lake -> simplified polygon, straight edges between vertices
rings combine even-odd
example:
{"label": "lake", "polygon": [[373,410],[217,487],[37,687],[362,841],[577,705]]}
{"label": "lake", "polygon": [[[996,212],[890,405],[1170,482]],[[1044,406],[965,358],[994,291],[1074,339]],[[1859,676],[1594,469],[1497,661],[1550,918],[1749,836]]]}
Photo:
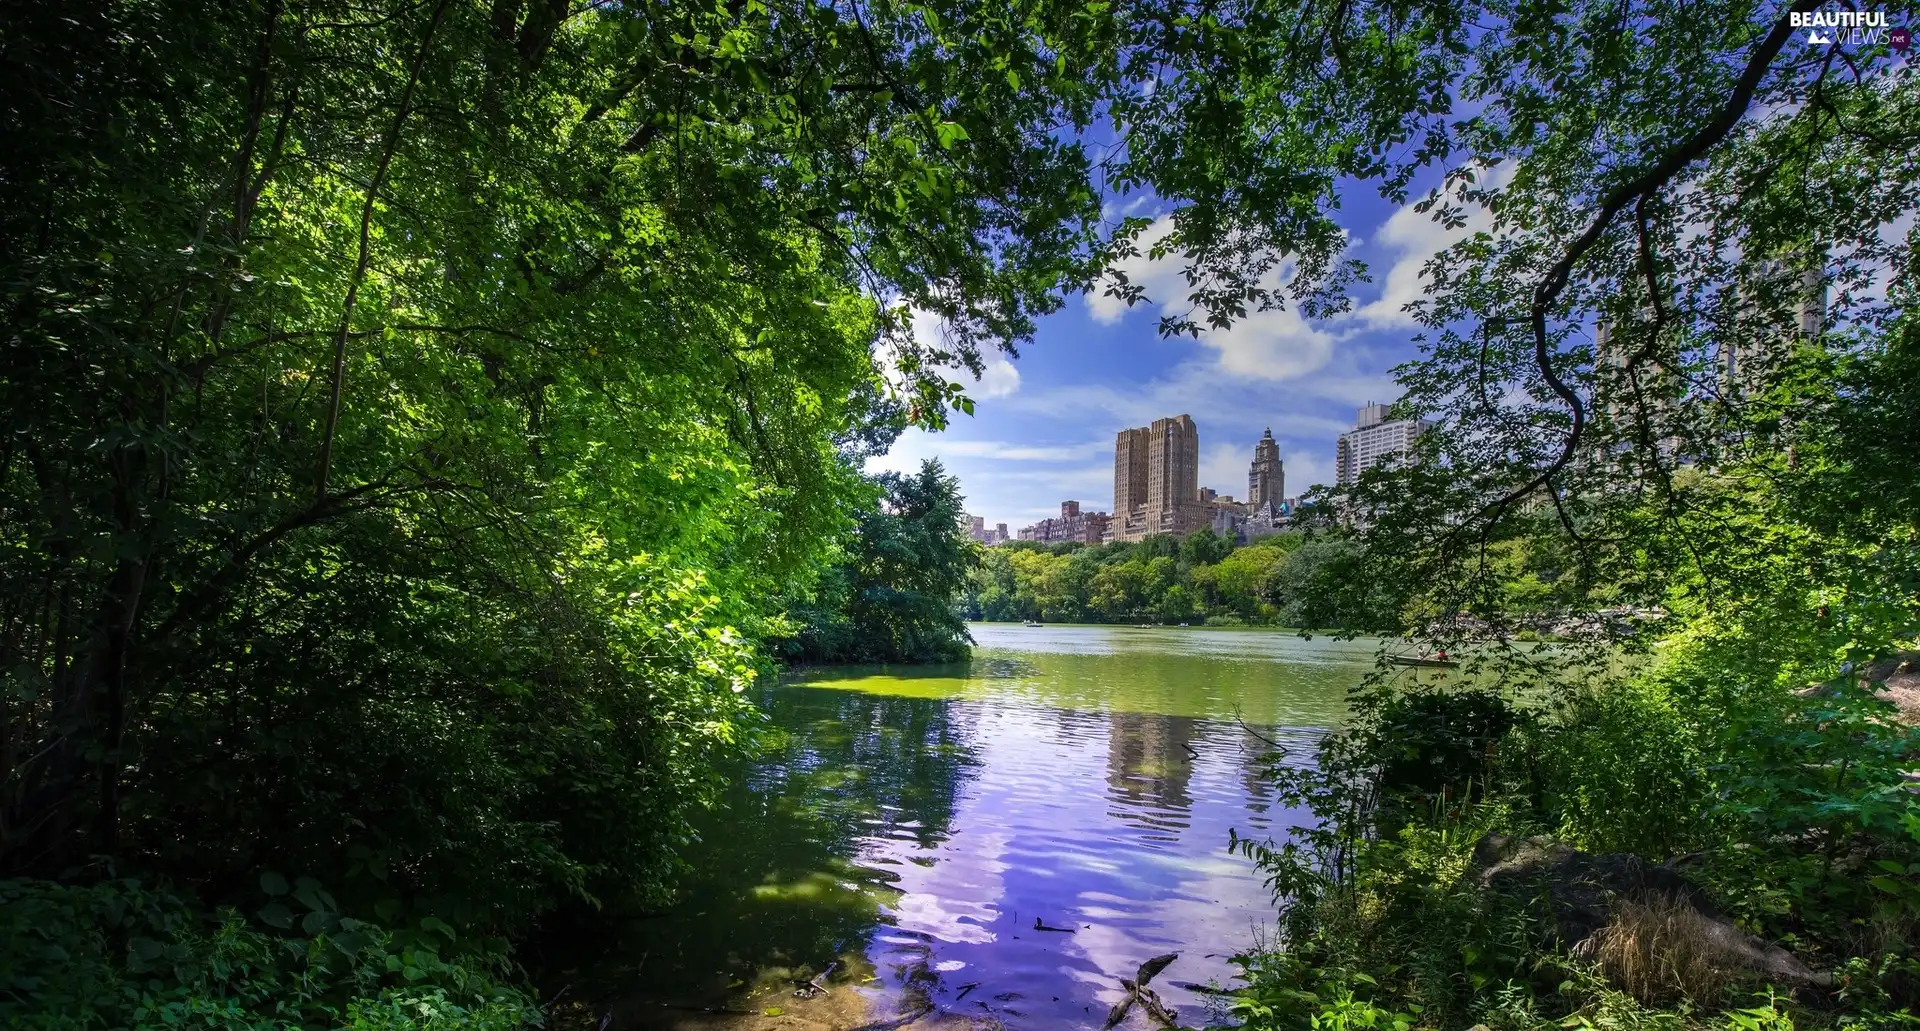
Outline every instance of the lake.
{"label": "lake", "polygon": [[[1189,1025],[1205,1023],[1209,996],[1178,986],[1231,980],[1230,957],[1273,921],[1273,906],[1250,862],[1227,851],[1230,830],[1263,838],[1300,821],[1275,805],[1261,774],[1266,737],[1285,745],[1292,761],[1307,761],[1315,740],[1343,720],[1345,692],[1371,668],[1375,645],[1255,630],[975,624],[975,658],[958,666],[831,669],[763,690],[771,740],[693,847],[689,889],[672,913],[633,924],[594,980],[617,995],[620,1027],[846,1027],[934,1004],[928,1021],[1019,1028],[1098,1028],[1140,961],[1170,951],[1181,955],[1153,984]],[[816,975],[832,963],[831,990],[824,999],[795,999],[792,980]],[[1124,1027],[1149,1026],[1138,1012]]]}

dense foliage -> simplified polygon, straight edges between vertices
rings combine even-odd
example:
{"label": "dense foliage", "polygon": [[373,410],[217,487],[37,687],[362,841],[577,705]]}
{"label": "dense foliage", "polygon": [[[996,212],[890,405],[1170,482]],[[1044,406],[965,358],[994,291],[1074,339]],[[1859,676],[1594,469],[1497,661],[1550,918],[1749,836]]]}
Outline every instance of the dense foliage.
{"label": "dense foliage", "polygon": [[[1367,172],[1414,98],[1383,91],[1381,117],[1312,121],[1326,148],[1270,145],[1271,120],[1221,102],[1239,68],[1211,19],[1167,18],[1159,6],[800,3],[577,5],[551,0],[117,0],[93,4],[7,4],[0,19],[0,285],[0,874],[91,881],[137,870],[215,909],[267,910],[258,872],[323,876],[343,911],[511,933],[562,901],[639,902],[665,892],[687,809],[712,791],[714,762],[740,745],[757,644],[830,558],[863,486],[846,445],[972,407],[954,382],[1131,247],[1143,220],[1102,221],[1101,190],[1150,188],[1179,207],[1198,285],[1223,315],[1280,297],[1248,255],[1283,240],[1320,279],[1338,276],[1341,236],[1325,213],[1339,174]],[[1314,27],[1363,58],[1392,52],[1375,28],[1407,15],[1358,14]],[[1118,150],[1089,145],[1097,124],[1132,141]],[[911,332],[917,314],[937,316],[937,340]]]}
{"label": "dense foliage", "polygon": [[874,479],[878,503],[860,508],[845,559],[826,570],[809,600],[792,606],[787,616],[797,630],[792,638],[778,642],[777,653],[792,661],[807,663],[939,662],[965,659],[971,641],[957,610],[957,602],[979,550],[959,526],[964,507],[958,483],[938,461],[929,460],[917,474],[883,473]]}
{"label": "dense foliage", "polygon": [[[1920,707],[1896,708],[1882,684],[1909,678],[1920,621],[1920,473],[1912,213],[1920,204],[1920,81],[1882,47],[1803,47],[1784,12],[1714,4],[1678,19],[1663,5],[1577,4],[1551,21],[1499,7],[1475,47],[1433,57],[1464,62],[1459,101],[1477,112],[1448,129],[1465,156],[1432,199],[1435,217],[1460,220],[1482,207],[1485,227],[1431,262],[1432,291],[1412,307],[1426,329],[1423,357],[1401,370],[1406,411],[1443,418],[1418,462],[1373,474],[1330,500],[1354,533],[1361,576],[1391,595],[1417,645],[1470,657],[1447,677],[1381,674],[1357,699],[1355,726],[1322,747],[1317,772],[1275,767],[1284,794],[1324,821],[1283,843],[1244,843],[1282,895],[1285,949],[1249,954],[1246,1013],[1256,1026],[1777,1028],[1914,1026],[1920,995],[1920,808],[1908,772],[1920,766]],[[1482,846],[1529,839],[1582,850],[1621,869],[1666,871],[1746,932],[1787,949],[1814,974],[1804,979],[1744,966],[1715,951],[1706,912],[1673,896],[1618,894],[1601,929],[1572,933],[1536,899],[1491,889]],[[1551,649],[1516,642],[1547,623],[1564,631]],[[1647,47],[1641,23],[1668,39]]]}
{"label": "dense foliage", "polygon": [[[873,52],[852,20],[684,7],[580,14],[555,3],[271,3],[12,4],[6,10],[0,252],[7,292],[0,431],[0,872],[84,877],[132,869],[170,878],[204,901],[271,913],[259,870],[322,876],[346,913],[510,931],[563,900],[647,901],[667,889],[687,807],[709,791],[711,762],[737,747],[764,599],[810,574],[860,489],[832,438],[865,418],[882,315],[862,286],[883,282],[999,339],[1018,337],[1077,246],[1053,227],[1074,206],[1058,187],[1022,201],[1023,181],[1076,180],[1072,153],[1022,134],[1022,113],[972,127],[983,152],[963,185],[917,154],[923,129],[963,130],[829,82],[905,75],[905,51]],[[902,342],[896,379],[930,422],[950,396],[931,356]],[[250,999],[293,1002],[280,989],[313,972],[260,967]],[[377,1006],[396,976],[383,966],[338,975]],[[225,1005],[222,990],[181,974],[182,1005]],[[32,1008],[90,988],[15,984]],[[1025,242],[1004,260],[973,241],[998,230]],[[956,65],[928,90],[975,89]],[[242,950],[284,951],[237,929]]]}
{"label": "dense foliage", "polygon": [[273,874],[261,882],[272,901],[265,912],[280,931],[230,910],[204,916],[191,901],[142,888],[136,881],[110,881],[83,887],[19,880],[0,883],[0,1019],[10,1028],[63,1031],[82,1028],[171,1027],[335,1031],[417,1031],[454,1028],[505,1031],[539,1019],[533,999],[502,983],[503,957],[469,947],[458,953],[452,927],[430,918],[418,929],[398,933],[339,913],[332,897],[309,878],[293,884]]}
{"label": "dense foliage", "polygon": [[[1444,168],[1430,211],[1455,226],[1484,202],[1491,224],[1435,262],[1408,407],[1448,417],[1426,463],[1372,477],[1334,502],[1350,532],[1274,587],[1234,575],[1180,585],[1149,555],[1094,565],[1084,598],[1032,576],[1035,616],[1056,596],[1110,619],[1242,605],[1241,618],[1358,626],[1387,611],[1449,648],[1479,637],[1517,715],[1464,809],[1370,811],[1370,727],[1329,746],[1326,782],[1298,788],[1327,807],[1342,858],[1302,869],[1335,880],[1320,925],[1389,1006],[1421,1005],[1440,1022],[1586,1006],[1487,978],[1480,939],[1395,938],[1470,926],[1390,903],[1446,882],[1466,828],[1538,826],[1596,847],[1705,853],[1703,878],[1754,927],[1850,974],[1846,1004],[1894,1009],[1912,999],[1914,801],[1895,786],[1911,736],[1860,686],[1799,694],[1911,643],[1917,630],[1912,211],[1919,208],[1915,76],[1880,47],[1800,47],[1784,11],[1744,4],[1184,3],[794,3],[574,5],[556,0],[115,0],[0,9],[0,628],[0,872],[14,896],[61,910],[104,984],[129,972],[113,901],[71,894],[134,871],[181,892],[196,915],[149,939],[180,958],[170,1002],[218,1005],[233,955],[263,953],[260,978],[374,1005],[407,988],[344,950],[319,972],[280,951],[333,930],[282,927],[281,883],[325,876],[329,913],[401,931],[447,921],[469,936],[516,931],[564,900],[637,903],[665,893],[686,819],[744,735],[758,646],[818,576],[871,491],[849,457],[906,419],[933,427],[971,404],[952,380],[1140,245],[1144,219],[1103,220],[1102,195],[1149,191],[1174,212],[1155,252],[1180,256],[1193,307],[1161,328],[1186,332],[1289,302],[1311,315],[1339,310],[1359,269],[1331,212],[1357,181],[1400,200],[1417,174]],[[1587,651],[1503,649],[1519,614],[1607,609],[1666,618],[1628,643],[1663,647],[1634,667],[1606,634]],[[1367,590],[1366,616],[1281,611],[1329,579]],[[475,963],[429,973],[462,1006],[519,1005],[483,986]],[[1325,1020],[1358,1024],[1357,976]],[[1406,964],[1460,945],[1456,969]],[[1438,842],[1392,867],[1396,840]],[[915,313],[938,316],[937,340],[914,336]],[[1291,959],[1262,975],[1286,997]]]}
{"label": "dense foliage", "polygon": [[1104,545],[1011,543],[990,549],[969,580],[963,608],[967,618],[993,621],[1206,623],[1210,625],[1272,625],[1298,628],[1369,631],[1397,625],[1392,597],[1365,590],[1349,578],[1359,562],[1358,548],[1343,536],[1288,533],[1259,538],[1244,547],[1205,528],[1182,539],[1160,534],[1138,542],[1116,542]]}

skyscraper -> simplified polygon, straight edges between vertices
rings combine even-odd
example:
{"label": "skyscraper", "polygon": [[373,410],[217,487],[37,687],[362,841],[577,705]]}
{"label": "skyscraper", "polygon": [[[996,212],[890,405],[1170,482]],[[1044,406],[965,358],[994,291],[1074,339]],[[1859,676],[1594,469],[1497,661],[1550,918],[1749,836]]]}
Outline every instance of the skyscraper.
{"label": "skyscraper", "polygon": [[1747,318],[1759,317],[1763,321],[1773,321],[1763,307],[1769,299],[1790,300],[1793,305],[1793,328],[1764,332],[1742,339],[1740,333],[1722,343],[1718,358],[1720,387],[1723,398],[1733,400],[1764,388],[1766,366],[1778,360],[1792,340],[1816,340],[1823,333],[1828,297],[1824,271],[1824,253],[1814,249],[1759,262],[1757,281],[1740,286],[1740,303]]}
{"label": "skyscraper", "polygon": [[1391,406],[1370,402],[1358,411],[1355,429],[1338,437],[1336,459],[1337,481],[1343,485],[1357,481],[1364,472],[1386,460],[1400,458],[1410,451],[1414,443],[1433,424],[1425,420],[1390,420],[1388,416]]}
{"label": "skyscraper", "polygon": [[1114,485],[1114,513],[1117,520],[1124,521],[1130,512],[1146,503],[1148,491],[1148,477],[1149,429],[1144,427],[1121,430],[1116,437]]}
{"label": "skyscraper", "polygon": [[1198,430],[1189,415],[1154,420],[1149,430],[1147,506],[1160,511],[1170,510],[1183,503],[1193,503],[1199,500],[1198,473]]}
{"label": "skyscraper", "polygon": [[1276,505],[1284,495],[1284,469],[1269,427],[1256,445],[1250,471],[1247,503],[1250,511],[1257,511],[1271,503]]}
{"label": "skyscraper", "polygon": [[1122,430],[1116,437],[1114,494],[1115,500],[1111,534],[1113,540],[1132,541],[1157,533],[1185,534],[1211,523],[1211,511],[1200,499],[1198,483],[1198,433],[1190,415],[1183,415],[1155,420],[1149,427]]}

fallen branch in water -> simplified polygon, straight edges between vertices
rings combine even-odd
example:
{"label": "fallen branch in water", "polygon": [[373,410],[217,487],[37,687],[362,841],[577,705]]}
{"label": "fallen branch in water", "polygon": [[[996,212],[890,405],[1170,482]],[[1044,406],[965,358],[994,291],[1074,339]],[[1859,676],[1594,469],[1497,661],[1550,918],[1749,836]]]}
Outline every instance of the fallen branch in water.
{"label": "fallen branch in water", "polygon": [[965,995],[980,986],[980,982],[971,982],[960,986],[955,1001],[957,1002],[964,999]]}
{"label": "fallen branch in water", "polygon": [[1173,986],[1196,993],[1221,997],[1234,997],[1237,993],[1233,990],[1191,982],[1177,982],[1172,982]]}
{"label": "fallen branch in water", "polygon": [[1121,982],[1149,1015],[1169,1028],[1178,1027],[1177,1013],[1163,1003],[1153,991],[1124,977]]}
{"label": "fallen branch in water", "polygon": [[1276,752],[1284,754],[1287,750],[1284,746],[1260,733],[1246,724],[1244,720],[1236,712],[1235,722],[1247,733],[1268,745]]}
{"label": "fallen branch in water", "polygon": [[1125,1019],[1136,1002],[1155,1020],[1170,1028],[1178,1026],[1177,1012],[1165,1005],[1153,991],[1146,987],[1148,982],[1178,957],[1176,952],[1150,958],[1138,968],[1135,978],[1119,978],[1120,983],[1129,993],[1109,1012],[1103,1031],[1109,1031]]}
{"label": "fallen branch in water", "polygon": [[838,965],[836,961],[831,961],[819,975],[805,981],[795,980],[797,986],[793,993],[796,997],[811,998],[830,992],[830,986],[824,983]]}

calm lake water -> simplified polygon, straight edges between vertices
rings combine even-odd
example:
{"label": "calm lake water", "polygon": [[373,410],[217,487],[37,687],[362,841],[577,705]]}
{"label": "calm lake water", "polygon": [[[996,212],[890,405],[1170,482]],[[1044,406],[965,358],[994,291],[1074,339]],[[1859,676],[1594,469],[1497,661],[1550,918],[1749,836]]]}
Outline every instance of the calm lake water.
{"label": "calm lake water", "polygon": [[[1231,956],[1272,920],[1272,905],[1249,862],[1226,851],[1230,829],[1257,837],[1280,832],[1299,819],[1273,806],[1258,763],[1268,746],[1242,728],[1236,717],[1305,760],[1315,739],[1343,719],[1345,693],[1371,666],[1374,645],[1260,631],[978,624],[974,660],[958,666],[835,670],[765,690],[775,740],[702,836],[686,901],[664,917],[635,924],[601,982],[632,985],[622,1022],[666,1027],[702,1009],[793,1012],[791,977],[837,963],[834,994],[853,997],[875,1020],[895,1014],[914,988],[947,1014],[998,1018],[1009,1028],[1097,1028],[1121,993],[1116,979],[1156,953],[1181,953],[1154,984],[1190,1025],[1204,1022],[1207,998],[1173,983],[1229,982]],[[714,1027],[710,1013],[679,1021],[686,1026]],[[1034,930],[1035,919],[1070,932]]]}

